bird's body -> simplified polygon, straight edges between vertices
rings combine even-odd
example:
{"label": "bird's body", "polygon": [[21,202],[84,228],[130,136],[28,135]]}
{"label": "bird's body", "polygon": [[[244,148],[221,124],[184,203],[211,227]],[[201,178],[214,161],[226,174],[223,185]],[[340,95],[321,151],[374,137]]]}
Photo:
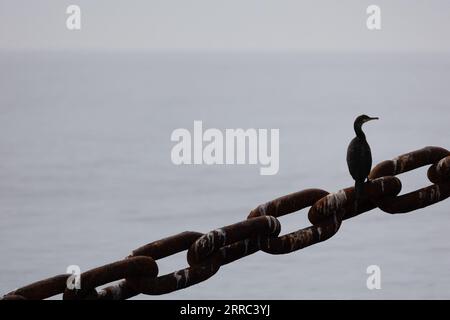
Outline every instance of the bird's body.
{"label": "bird's body", "polygon": [[372,118],[362,114],[361,116],[357,117],[354,123],[354,128],[356,136],[350,143],[347,150],[347,163],[349,171],[355,182],[355,197],[356,205],[362,196],[365,182],[371,170],[372,162],[371,150],[364,133],[362,130],[362,124],[368,121],[377,119],[379,118]]}
{"label": "bird's body", "polygon": [[351,175],[356,182],[360,180],[365,181],[369,174],[371,169],[372,163],[371,151],[370,147],[365,138],[355,137],[350,143],[348,147],[347,154],[347,161],[349,170]]}

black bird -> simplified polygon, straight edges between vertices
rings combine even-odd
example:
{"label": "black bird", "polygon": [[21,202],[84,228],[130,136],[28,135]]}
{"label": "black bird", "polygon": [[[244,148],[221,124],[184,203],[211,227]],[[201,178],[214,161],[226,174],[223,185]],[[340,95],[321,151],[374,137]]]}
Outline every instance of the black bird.
{"label": "black bird", "polygon": [[364,133],[362,130],[362,125],[366,122],[372,120],[378,120],[378,117],[370,117],[366,115],[360,115],[355,119],[354,128],[356,136],[350,143],[347,150],[347,163],[349,171],[355,182],[355,208],[357,208],[358,202],[363,194],[364,184],[370,172],[372,164],[371,150]]}

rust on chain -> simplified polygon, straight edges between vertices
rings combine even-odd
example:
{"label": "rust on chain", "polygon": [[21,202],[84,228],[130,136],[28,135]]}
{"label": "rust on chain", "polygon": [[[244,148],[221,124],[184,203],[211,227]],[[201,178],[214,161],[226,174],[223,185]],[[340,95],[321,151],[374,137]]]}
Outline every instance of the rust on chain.
{"label": "rust on chain", "polygon": [[355,210],[355,194],[354,187],[345,188],[335,193],[332,193],[321,199],[314,204],[309,211],[308,218],[313,225],[317,225],[326,221],[333,217],[336,214],[344,220],[370,210],[371,210],[377,206],[371,202],[371,200],[380,199],[384,197],[397,195],[401,190],[401,183],[399,179],[395,177],[382,177],[365,183],[364,188],[364,194],[367,195],[358,206],[356,213]]}
{"label": "rust on chain", "polygon": [[257,236],[252,238],[250,238],[236,242],[230,245],[224,247],[220,249],[221,259],[221,265],[225,265],[235,261],[252,254],[260,250],[260,242]]}
{"label": "rust on chain", "polygon": [[[254,249],[259,248],[263,251],[272,254],[286,254],[303,248],[324,240],[328,239],[336,233],[339,228],[341,221],[336,219],[323,224],[319,226],[311,226],[279,237],[259,238],[253,245]],[[250,212],[248,218],[266,215],[278,217],[309,207],[330,193],[321,189],[307,189],[278,198],[259,206]]]}
{"label": "rust on chain", "polygon": [[428,170],[427,175],[430,181],[437,184],[440,183],[445,182],[450,180],[450,156],[447,156],[439,161],[438,163],[432,165]]}
{"label": "rust on chain", "polygon": [[277,238],[271,238],[264,240],[261,244],[261,250],[268,253],[275,254],[283,254],[292,252],[326,240],[330,238],[339,230],[342,220],[350,218],[367,211],[371,210],[377,206],[369,199],[377,200],[383,197],[397,195],[401,189],[401,184],[400,180],[394,177],[382,177],[365,184],[365,193],[368,195],[359,204],[357,209],[355,209],[354,200],[354,187],[350,187],[316,200],[308,213],[308,217],[313,226],[308,227],[282,236]]}
{"label": "rust on chain", "polygon": [[262,251],[272,254],[283,254],[290,253],[331,238],[339,229],[342,221],[342,217],[336,217],[335,219],[331,219],[327,222],[318,225],[314,225],[276,238],[261,239],[260,247]]}
{"label": "rust on chain", "polygon": [[173,236],[162,239],[148,244],[141,247],[132,251],[132,256],[150,256],[156,260],[169,256],[182,251],[187,250],[192,243],[204,234],[198,232],[186,231]]}
{"label": "rust on chain", "polygon": [[449,150],[439,147],[430,146],[424,148],[401,155],[397,157],[392,160],[387,160],[380,163],[374,167],[371,171],[369,175],[369,179],[375,179],[384,176],[392,176],[413,170],[420,167],[433,164],[437,162],[450,154]]}
{"label": "rust on chain", "polygon": [[20,295],[9,294],[11,295],[6,295],[0,300],[27,300],[26,298]]}
{"label": "rust on chain", "polygon": [[[155,295],[165,294],[171,292],[191,286],[207,279],[216,273],[220,267],[220,261],[217,255],[214,258],[201,265],[193,267],[189,267],[167,274],[153,278],[141,278],[127,279],[111,288],[109,290],[122,293],[123,291],[122,287],[128,288],[129,285],[135,292],[141,292],[146,294]],[[145,255],[161,259],[188,249],[193,243],[203,235],[202,233],[186,231],[174,236],[165,238],[161,240],[150,243],[133,251],[133,255]]]}
{"label": "rust on chain", "polygon": [[220,253],[216,253],[205,260],[200,264],[182,269],[169,274],[163,275],[153,279],[148,278],[136,279],[131,280],[127,279],[136,291],[150,295],[159,295],[169,293],[178,290],[186,288],[206,280],[215,274],[220,269],[221,261]]}
{"label": "rust on chain", "polygon": [[[81,273],[81,290],[67,290],[68,273],[36,282],[8,293],[1,300],[45,299],[64,292],[63,299],[99,299],[104,300],[127,299],[141,293],[150,294],[162,294],[185,288],[205,280],[214,274],[224,265],[261,250],[273,254],[288,253],[328,239],[338,231],[343,220],[348,219],[377,207],[387,212],[393,213],[408,212],[443,200],[450,196],[450,153],[445,149],[437,147],[426,147],[383,162],[374,167],[369,176],[370,181],[364,184],[365,191],[363,197],[355,207],[354,187],[347,188],[331,194],[321,189],[308,189],[275,199],[259,206],[250,212],[247,220],[212,231],[206,234],[189,231],[148,244],[137,249],[126,259]],[[431,165],[427,173],[429,180],[435,184],[398,197],[401,190],[401,182],[395,175],[426,165]],[[280,230],[280,222],[275,218],[309,207],[308,216],[312,226],[278,237]],[[157,277],[158,267],[155,260],[160,259],[188,249],[187,258],[190,267]],[[97,291],[97,287],[117,280],[121,281]]]}
{"label": "rust on chain", "polygon": [[[221,248],[219,253],[209,260],[202,264],[180,270],[151,279],[141,280],[137,278],[135,282],[125,280],[99,292],[99,296],[103,299],[120,299],[123,297],[133,296],[140,292],[152,295],[158,295],[165,294],[188,287],[203,281],[214,275],[219,269],[221,265],[227,264],[259,251],[259,242],[257,238],[249,238]],[[189,249],[193,242],[203,235],[202,233],[184,232],[175,236],[156,241],[133,251],[133,255],[140,254],[145,254],[151,256],[156,253],[162,253],[157,257],[161,258],[166,257],[172,254]],[[175,242],[179,245],[175,253],[172,248],[164,254],[164,246],[169,244]],[[128,286],[135,287],[131,290],[136,294],[126,294],[129,291]],[[116,294],[108,294],[102,291],[107,290]]]}
{"label": "rust on chain", "polygon": [[44,299],[63,293],[66,287],[66,283],[68,278],[71,274],[63,274],[45,279],[28,285],[15,290],[5,295],[4,299],[13,296],[21,296],[28,300],[40,300]]}
{"label": "rust on chain", "polygon": [[382,199],[378,204],[379,208],[388,213],[394,214],[397,213],[405,213],[420,209],[441,201],[449,197],[450,195],[450,182],[439,184],[434,184],[417,190],[397,197],[392,198]]}
{"label": "rust on chain", "polygon": [[[135,291],[153,295],[159,295],[186,288],[212,277],[220,268],[219,256],[215,256],[214,258],[209,260],[204,264],[193,267],[189,267],[170,273],[155,278],[137,279],[127,279],[128,283]],[[147,255],[153,257],[158,257],[155,259],[161,259],[188,249],[193,243],[204,234],[199,232],[185,231],[174,236],[165,238],[148,244],[133,251],[133,255]]]}
{"label": "rust on chain", "polygon": [[[441,180],[442,174],[441,170],[445,172],[445,161],[443,161],[441,166],[438,171],[430,168],[428,172],[430,180],[435,178],[440,181],[448,181],[431,185],[400,196],[387,197],[383,199],[374,199],[378,207],[385,212],[393,214],[398,213],[404,213],[423,208],[443,200],[449,197],[449,180],[445,178]],[[436,147],[426,147],[421,149],[402,155],[392,160],[384,161],[374,167],[369,175],[369,178],[376,178],[380,176],[389,175],[393,176],[399,174],[428,165],[435,165],[436,170],[440,161],[449,156],[450,152],[444,148]]]}
{"label": "rust on chain", "polygon": [[278,217],[301,210],[302,209],[310,206],[315,203],[319,199],[324,197],[329,194],[327,191],[320,189],[306,189],[301,191],[289,194],[278,198],[261,205],[252,210],[248,216],[248,218],[256,217],[260,216],[267,215]]}
{"label": "rust on chain", "polygon": [[281,230],[280,222],[274,216],[261,216],[242,221],[238,223],[226,226],[222,228],[214,230],[204,235],[194,242],[188,251],[187,258],[188,263],[192,266],[198,264],[209,256],[218,251],[223,247],[239,241],[260,236],[277,236]]}
{"label": "rust on chain", "polygon": [[122,280],[117,283],[104,288],[98,291],[96,296],[92,299],[99,300],[125,300],[133,297],[141,293],[134,289],[132,285],[126,280]]}
{"label": "rust on chain", "polygon": [[132,257],[119,261],[86,271],[80,275],[81,287],[79,290],[75,289],[71,290],[66,288],[63,295],[63,300],[84,299],[97,299],[97,293],[95,290],[96,287],[118,280],[128,277],[155,277],[158,272],[158,268],[154,260],[149,257],[140,256],[138,257]]}

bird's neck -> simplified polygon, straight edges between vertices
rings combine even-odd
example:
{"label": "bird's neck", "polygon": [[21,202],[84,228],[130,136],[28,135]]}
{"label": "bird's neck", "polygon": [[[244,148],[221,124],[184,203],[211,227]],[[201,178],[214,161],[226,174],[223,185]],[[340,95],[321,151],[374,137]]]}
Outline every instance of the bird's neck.
{"label": "bird's neck", "polygon": [[358,137],[365,140],[366,138],[366,137],[363,131],[362,130],[362,125],[360,124],[355,124],[354,127],[355,132],[357,137]]}

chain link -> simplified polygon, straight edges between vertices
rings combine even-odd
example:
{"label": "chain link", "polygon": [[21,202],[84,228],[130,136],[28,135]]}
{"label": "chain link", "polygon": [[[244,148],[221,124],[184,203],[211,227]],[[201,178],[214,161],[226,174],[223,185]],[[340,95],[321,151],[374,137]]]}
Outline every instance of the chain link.
{"label": "chain link", "polygon": [[392,160],[384,161],[373,168],[369,176],[369,180],[383,176],[393,176],[419,168],[426,165],[436,165],[433,169],[429,169],[428,174],[430,181],[440,181],[440,183],[434,183],[431,185],[400,196],[392,197],[388,197],[377,201],[378,207],[385,212],[393,214],[410,212],[418,209],[423,208],[448,198],[450,194],[450,183],[448,165],[448,161],[440,162],[441,160],[445,160],[450,155],[448,150],[438,147],[428,147],[404,154]]}
{"label": "chain link", "polygon": [[[147,244],[135,250],[125,259],[84,272],[80,277],[82,288],[69,290],[66,285],[70,274],[63,274],[33,283],[3,295],[3,300],[33,300],[44,299],[63,293],[63,299],[124,300],[140,294],[157,295],[165,294],[192,286],[213,276],[222,266],[252,254],[260,250],[272,254],[286,254],[329,239],[338,231],[343,221],[378,207],[385,212],[393,214],[410,212],[444,200],[450,196],[450,151],[439,147],[426,147],[380,163],[373,168],[365,185],[364,197],[355,205],[355,187],[349,187],[334,193],[319,189],[307,189],[278,198],[258,206],[250,212],[246,220],[211,231],[205,234],[188,231]],[[402,188],[401,181],[395,176],[427,165],[431,165],[427,172],[427,177],[433,184],[399,196]],[[308,216],[311,226],[280,236],[281,225],[277,218],[303,209],[309,207]],[[158,276],[157,260],[186,250],[189,267],[167,274]],[[120,281],[98,290],[98,287],[119,280]]]}

